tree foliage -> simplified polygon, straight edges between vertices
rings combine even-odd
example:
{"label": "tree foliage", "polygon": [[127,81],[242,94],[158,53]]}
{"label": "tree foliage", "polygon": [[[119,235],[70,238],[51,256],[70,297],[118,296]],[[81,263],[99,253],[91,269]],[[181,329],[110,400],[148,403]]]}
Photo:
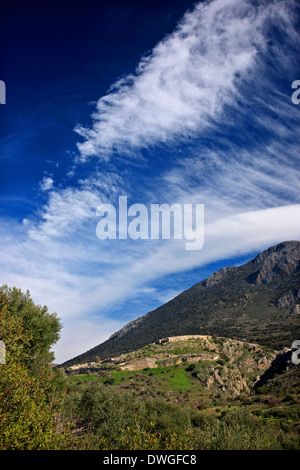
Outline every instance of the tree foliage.
{"label": "tree foliage", "polygon": [[19,289],[15,287],[9,288],[6,284],[0,287],[0,292],[7,300],[7,308],[16,321],[19,321],[22,331],[27,333],[27,342],[22,344],[22,348],[24,353],[22,360],[24,364],[32,370],[37,370],[44,365],[53,361],[55,355],[50,350],[51,346],[57,342],[60,336],[60,331],[62,327],[61,323],[56,313],[49,313],[47,306],[43,306],[36,305],[31,298],[28,290],[25,294]]}
{"label": "tree foliage", "polygon": [[[55,449],[61,447],[65,438],[57,418],[60,411],[61,401],[56,390],[56,375],[45,362],[49,357],[50,338],[54,339],[58,334],[54,332],[58,325],[54,317],[49,316],[46,310],[34,305],[28,293],[24,295],[15,288],[8,291],[4,289],[8,296],[0,291],[0,339],[5,342],[6,354],[5,364],[0,364],[0,450],[6,450]],[[43,324],[46,328],[45,335],[40,331]],[[32,318],[29,317],[32,311]],[[47,325],[46,317],[49,321]]]}

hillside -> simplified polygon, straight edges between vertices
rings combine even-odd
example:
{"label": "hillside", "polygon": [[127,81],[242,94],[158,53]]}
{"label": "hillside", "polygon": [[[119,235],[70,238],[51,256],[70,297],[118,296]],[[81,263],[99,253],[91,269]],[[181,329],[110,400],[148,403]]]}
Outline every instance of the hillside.
{"label": "hillside", "polygon": [[194,449],[208,450],[263,449],[299,450],[299,415],[300,367],[291,362],[291,349],[286,349],[279,352],[258,344],[221,337],[204,335],[190,335],[164,338],[137,350],[91,364],[71,366],[64,371],[67,389],[64,413],[80,431],[75,443],[78,449],[138,449]]}
{"label": "hillside", "polygon": [[[272,366],[278,353],[268,347],[248,342],[213,336],[190,335],[165,338],[156,343],[151,344],[130,353],[125,353],[120,356],[90,364],[74,365],[65,370],[66,375],[81,377],[85,374],[91,374],[95,378],[99,378],[105,383],[114,383],[121,380],[122,386],[152,397],[162,393],[174,401],[178,400],[183,390],[185,391],[185,402],[193,403],[201,397],[201,402],[211,402],[213,397],[221,393],[225,397],[237,397],[244,393],[248,394]],[[144,377],[144,381],[140,381],[140,377]]]}
{"label": "hillside", "polygon": [[230,266],[221,269],[160,307],[134,320],[112,335],[107,341],[76,357],[61,365],[65,367],[77,363],[91,361],[98,355],[103,359],[133,351],[159,340],[163,337],[183,335],[216,335],[229,338],[242,339],[268,346],[274,349],[290,348],[293,341],[300,336],[300,241],[287,241],[271,247],[264,251],[242,266]]}

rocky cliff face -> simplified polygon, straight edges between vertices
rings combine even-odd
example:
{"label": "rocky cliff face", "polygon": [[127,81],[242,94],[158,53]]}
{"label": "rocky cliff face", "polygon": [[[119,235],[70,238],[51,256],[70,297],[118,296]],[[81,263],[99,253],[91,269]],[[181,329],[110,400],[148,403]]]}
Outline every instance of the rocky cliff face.
{"label": "rocky cliff face", "polygon": [[[276,307],[281,308],[290,309],[295,307],[299,305],[300,303],[300,289],[294,289],[288,291],[279,297],[275,302]],[[298,308],[295,309],[298,310]]]}
{"label": "rocky cliff face", "polygon": [[201,282],[201,285],[205,287],[211,287],[218,284],[222,282],[227,273],[236,269],[239,269],[232,266],[227,267],[229,268],[224,267],[220,270],[219,270],[214,273],[209,277],[205,280]]}
{"label": "rocky cliff face", "polygon": [[261,253],[248,263],[259,268],[253,272],[249,278],[250,281],[256,284],[264,283],[266,284],[286,277],[294,273],[299,272],[300,268],[299,252],[300,248],[300,241],[292,241],[288,242],[284,242],[269,248]]}

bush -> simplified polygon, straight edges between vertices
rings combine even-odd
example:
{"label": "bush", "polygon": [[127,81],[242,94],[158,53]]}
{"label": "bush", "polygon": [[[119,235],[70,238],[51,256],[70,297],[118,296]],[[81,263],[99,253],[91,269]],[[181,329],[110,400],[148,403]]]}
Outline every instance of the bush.
{"label": "bush", "polygon": [[32,368],[25,367],[30,356],[30,345],[34,344],[32,331],[24,331],[20,318],[12,313],[7,297],[0,294],[0,324],[1,338],[6,344],[6,365],[0,365],[0,421],[1,425],[0,450],[24,450],[57,449],[65,444],[63,430],[57,419],[61,408],[61,393],[59,393],[59,377],[47,366],[40,367],[33,372]]}
{"label": "bush", "polygon": [[104,385],[98,382],[93,382],[86,387],[80,397],[77,397],[76,403],[73,407],[65,408],[67,418],[72,419],[76,419],[79,424],[90,434],[113,440],[115,436],[128,426],[134,426],[137,418],[142,407],[141,404],[134,395],[124,391],[116,389],[108,385]]}
{"label": "bush", "polygon": [[109,385],[110,385],[114,384],[116,380],[115,377],[111,376],[112,377],[108,377],[104,382],[104,384]]}
{"label": "bush", "polygon": [[149,398],[145,403],[145,420],[144,424],[147,428],[147,423],[152,422],[152,430],[164,436],[174,433],[180,434],[188,429],[190,425],[190,414],[188,409],[182,407],[177,404],[168,402],[161,398]]}
{"label": "bush", "polygon": [[[22,363],[33,372],[38,373],[40,369],[54,360],[54,355],[50,350],[51,346],[57,342],[60,336],[60,331],[62,326],[60,321],[55,313],[49,314],[47,306],[43,306],[35,305],[30,296],[29,290],[25,293],[15,287],[10,288],[6,285],[0,286],[0,295],[6,302],[6,307],[10,314],[18,323],[23,332],[31,332],[27,336],[26,343],[23,343],[22,347],[25,353],[22,358]],[[6,341],[10,341],[9,336]]]}

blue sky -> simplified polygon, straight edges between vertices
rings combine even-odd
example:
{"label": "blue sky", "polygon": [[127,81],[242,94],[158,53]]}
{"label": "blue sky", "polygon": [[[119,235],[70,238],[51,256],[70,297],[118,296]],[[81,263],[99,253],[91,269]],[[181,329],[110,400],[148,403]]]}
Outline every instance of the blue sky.
{"label": "blue sky", "polygon": [[[223,266],[242,264],[259,252],[280,241],[300,238],[299,155],[300,133],[299,106],[292,103],[292,82],[300,79],[299,46],[299,7],[294,0],[214,0],[196,3],[186,0],[144,1],[122,0],[62,2],[29,2],[5,1],[1,8],[1,78],[6,84],[6,104],[0,106],[0,233],[1,259],[0,282],[30,291],[34,300],[58,314],[64,326],[61,339],[54,349],[57,362],[63,362],[102,342],[128,322],[152,310]],[[126,196],[129,204],[205,204],[204,245],[200,250],[186,251],[185,240],[98,239],[96,233],[98,205],[105,203],[117,206],[119,196]]]}

